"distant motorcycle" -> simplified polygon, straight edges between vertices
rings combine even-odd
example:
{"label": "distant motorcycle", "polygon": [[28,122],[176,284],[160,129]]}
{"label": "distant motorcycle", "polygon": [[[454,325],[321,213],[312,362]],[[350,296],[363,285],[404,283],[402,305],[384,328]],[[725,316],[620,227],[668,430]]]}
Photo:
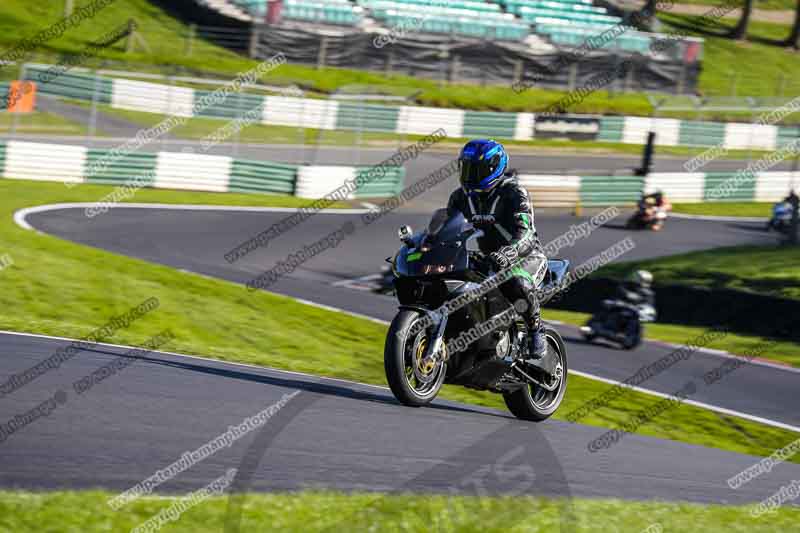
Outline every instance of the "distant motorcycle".
{"label": "distant motorcycle", "polygon": [[766,228],[768,230],[774,230],[784,234],[788,234],[791,228],[792,220],[792,208],[791,203],[784,201],[774,204],[772,217],[768,222]]}
{"label": "distant motorcycle", "polygon": [[580,330],[586,341],[591,342],[598,337],[620,344],[625,349],[630,350],[635,348],[640,344],[643,337],[643,323],[652,322],[656,320],[656,309],[648,303],[633,304],[620,300],[604,300],[602,311],[594,315]]}
{"label": "distant motorcycle", "polygon": [[668,207],[664,206],[660,207],[656,206],[642,206],[629,218],[626,224],[626,229],[649,229],[655,231],[661,230],[667,218]]}

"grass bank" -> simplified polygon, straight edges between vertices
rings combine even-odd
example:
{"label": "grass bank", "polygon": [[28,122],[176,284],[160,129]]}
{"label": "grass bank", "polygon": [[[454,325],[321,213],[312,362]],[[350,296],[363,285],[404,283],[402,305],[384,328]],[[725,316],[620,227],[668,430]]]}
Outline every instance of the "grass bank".
{"label": "grass bank", "polygon": [[[94,18],[66,31],[63,36],[43,44],[34,51],[31,60],[56,63],[60,54],[75,54],[84,49],[87,44],[131,19],[135,20],[148,47],[127,54],[121,44],[102,50],[98,57],[87,61],[86,66],[98,66],[103,61],[113,61],[113,68],[168,73],[213,71],[216,76],[232,77],[253,67],[256,62],[207,42],[195,41],[191,54],[187,54],[188,27],[146,0],[127,0],[113,3],[98,13]],[[781,80],[785,78],[791,88],[794,80],[785,73],[796,72],[799,56],[771,43],[788,35],[789,26],[755,22],[751,23],[750,40],[741,44],[708,32],[715,29],[698,27],[694,16],[667,14],[660,16],[666,31],[675,30],[703,36],[706,40],[699,90],[704,94],[730,94],[735,72],[743,73],[736,82],[736,95],[772,96],[787,88]],[[263,81],[274,84],[296,84],[315,93],[326,94],[347,85],[363,85],[379,87],[385,92],[396,94],[416,94],[415,102],[424,105],[482,110],[513,111],[534,111],[544,109],[564,96],[566,92],[534,89],[517,94],[507,85],[479,87],[472,84],[451,84],[405,76],[389,76],[357,70],[329,68],[321,69],[297,65],[284,65],[269,74]],[[11,49],[21,36],[30,36],[59,20],[63,13],[63,3],[31,3],[24,0],[5,0],[0,7],[0,45]],[[613,114],[650,115],[652,107],[644,93],[618,94],[599,89],[571,108],[572,112]],[[18,73],[8,68],[0,70],[1,79],[13,79]],[[705,119],[718,119],[734,116],[720,112],[704,115]],[[698,116],[693,112],[680,115],[690,119]],[[800,117],[790,116],[787,120],[798,122]],[[720,24],[729,26],[735,22],[726,20]]]}
{"label": "grass bank", "polygon": [[701,202],[697,203],[681,203],[673,204],[673,211],[679,213],[698,215],[723,216],[756,217],[763,217],[765,221],[772,216],[772,202]]}
{"label": "grass bank", "polygon": [[622,263],[605,267],[599,274],[615,277],[623,277],[627,272],[638,269],[646,269],[651,271],[658,282],[665,284],[681,284],[718,289],[723,288],[752,291],[764,294],[800,300],[800,247],[782,246],[736,246],[664,257],[654,260],[648,260]]}
{"label": "grass bank", "polygon": [[[172,533],[218,532],[228,529],[226,519],[229,503],[242,512],[237,531],[315,532],[340,530],[393,532],[422,531],[473,533],[561,530],[577,532],[613,531],[620,533],[660,532],[761,533],[796,530],[800,510],[789,506],[781,507],[767,517],[753,518],[750,514],[751,506],[732,506],[653,502],[635,502],[612,499],[553,499],[527,496],[485,497],[426,495],[399,495],[321,492],[301,492],[286,494],[245,494],[231,498],[213,497],[190,509],[163,530]],[[144,497],[115,512],[105,502],[112,494],[98,491],[37,493],[0,491],[0,529],[21,533],[49,531],[89,532],[108,531],[129,531],[169,507],[175,500]]]}
{"label": "grass bank", "polygon": [[73,135],[78,136],[86,134],[87,130],[86,126],[70,120],[56,114],[47,112],[35,112],[17,115],[5,112],[0,112],[0,133],[9,133],[13,132],[25,134],[66,135]]}

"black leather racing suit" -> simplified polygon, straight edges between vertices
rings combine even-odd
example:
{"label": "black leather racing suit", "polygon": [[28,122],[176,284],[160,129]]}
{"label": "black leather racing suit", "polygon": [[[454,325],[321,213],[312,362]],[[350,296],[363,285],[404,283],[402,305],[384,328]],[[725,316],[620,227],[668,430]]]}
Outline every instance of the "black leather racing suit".
{"label": "black leather racing suit", "polygon": [[[648,304],[655,307],[655,294],[651,289],[633,281],[623,281],[617,287],[617,292],[618,300],[604,300],[603,307],[596,316],[604,323],[608,323],[614,330],[619,330],[622,326],[620,314],[613,311],[619,308],[619,302],[631,305],[637,307],[642,304]],[[613,317],[613,322],[609,324],[608,322],[610,317]]]}
{"label": "black leather racing suit", "polygon": [[[534,223],[534,215],[527,191],[519,185],[515,176],[508,175],[489,193],[468,196],[460,187],[451,194],[448,204],[448,213],[461,212],[465,218],[484,230],[485,236],[477,240],[482,253],[487,255],[508,246],[513,247],[523,263],[531,259],[534,253],[545,259]],[[537,330],[540,326],[540,306],[535,290],[533,276],[527,271],[518,266],[512,269],[513,277],[499,287],[503,295],[514,305],[519,299],[529,305],[516,307],[529,327]]]}
{"label": "black leather racing suit", "polygon": [[618,294],[621,300],[633,305],[648,304],[655,307],[655,294],[651,289],[635,282],[623,282],[618,287]]}

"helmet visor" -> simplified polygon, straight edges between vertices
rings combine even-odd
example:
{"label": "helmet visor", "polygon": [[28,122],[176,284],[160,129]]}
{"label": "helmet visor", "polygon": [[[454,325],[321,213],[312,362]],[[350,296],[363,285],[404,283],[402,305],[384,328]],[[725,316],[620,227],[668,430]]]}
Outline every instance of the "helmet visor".
{"label": "helmet visor", "polygon": [[490,176],[497,168],[500,158],[496,155],[488,160],[474,161],[467,159],[460,159],[460,182],[463,187],[469,190],[481,188],[481,181]]}

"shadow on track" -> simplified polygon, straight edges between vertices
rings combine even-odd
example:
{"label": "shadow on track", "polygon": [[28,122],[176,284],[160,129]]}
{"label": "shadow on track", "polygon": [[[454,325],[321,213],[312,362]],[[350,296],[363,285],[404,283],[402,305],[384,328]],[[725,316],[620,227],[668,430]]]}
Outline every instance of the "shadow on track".
{"label": "shadow on track", "polygon": [[632,229],[627,227],[624,223],[614,224],[607,223],[601,226],[603,229],[620,230],[628,231],[632,233],[636,233],[636,230],[632,230]]}
{"label": "shadow on track", "polygon": [[581,337],[576,337],[562,336],[562,337],[566,343],[577,344],[599,348],[605,348],[611,351],[623,351],[620,347],[605,339],[598,338],[590,342],[585,339]]}
{"label": "shadow on track", "polygon": [[734,223],[726,224],[727,227],[735,229],[748,231],[760,233],[768,233],[769,231],[764,224],[752,223]]}
{"label": "shadow on track", "polygon": [[[265,375],[252,371],[217,368],[199,363],[180,362],[154,356],[140,357],[116,353],[112,351],[92,348],[82,350],[89,352],[139,360],[143,362],[160,365],[233,379],[249,381],[273,386],[298,389],[323,395],[334,396],[358,400],[376,402],[391,405],[402,406],[388,391],[384,394],[355,390],[344,385],[317,382],[313,379],[338,379],[321,376],[296,377]],[[458,405],[452,402],[442,403],[446,400],[441,400],[439,404],[428,404],[427,408],[492,416],[503,418],[514,418],[508,415],[498,412]],[[263,366],[263,372],[282,372],[284,371]],[[226,361],[209,360],[209,364],[225,364]],[[366,386],[375,386],[367,384],[362,384]]]}

